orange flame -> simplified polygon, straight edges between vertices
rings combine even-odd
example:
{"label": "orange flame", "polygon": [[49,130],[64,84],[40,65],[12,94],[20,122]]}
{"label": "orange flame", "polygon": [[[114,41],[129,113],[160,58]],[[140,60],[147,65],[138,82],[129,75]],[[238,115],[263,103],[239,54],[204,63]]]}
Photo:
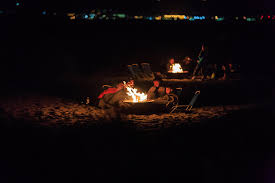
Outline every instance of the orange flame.
{"label": "orange flame", "polygon": [[132,98],[132,102],[137,103],[135,102],[140,102],[148,100],[147,99],[147,95],[144,93],[137,92],[137,89],[131,87],[127,85],[125,81],[122,82],[124,83],[126,90],[127,88],[127,95],[131,96]]}
{"label": "orange flame", "polygon": [[175,73],[183,73],[183,71],[181,65],[178,63],[174,63],[176,64],[172,64],[170,67],[170,72]]}

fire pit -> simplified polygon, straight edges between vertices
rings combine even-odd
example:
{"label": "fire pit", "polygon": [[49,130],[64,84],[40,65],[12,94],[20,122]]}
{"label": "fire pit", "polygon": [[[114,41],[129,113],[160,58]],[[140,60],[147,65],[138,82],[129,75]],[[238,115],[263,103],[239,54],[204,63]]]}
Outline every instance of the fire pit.
{"label": "fire pit", "polygon": [[174,78],[172,79],[178,78],[182,78],[186,76],[189,72],[188,71],[184,71],[179,63],[174,63],[176,64],[172,64],[170,67],[170,69],[167,74],[168,78]]}
{"label": "fire pit", "polygon": [[143,114],[154,113],[162,111],[165,109],[165,105],[154,103],[154,100],[147,100],[147,94],[140,92],[137,91],[137,89],[133,88],[132,87],[127,85],[126,82],[123,82],[127,91],[127,95],[132,98],[124,100],[123,102],[129,104],[127,108],[127,112],[134,114]]}
{"label": "fire pit", "polygon": [[149,100],[137,102],[135,102],[132,100],[124,100],[123,102],[130,104],[144,104],[148,103],[146,104],[154,102],[154,100]]}
{"label": "fire pit", "polygon": [[183,73],[183,71],[181,65],[179,63],[175,63],[170,66],[170,70],[167,72],[172,73]]}

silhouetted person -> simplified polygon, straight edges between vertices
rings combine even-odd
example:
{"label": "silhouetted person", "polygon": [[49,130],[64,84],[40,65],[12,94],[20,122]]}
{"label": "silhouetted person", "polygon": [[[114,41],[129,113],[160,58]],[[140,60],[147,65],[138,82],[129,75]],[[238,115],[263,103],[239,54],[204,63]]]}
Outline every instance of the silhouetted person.
{"label": "silhouetted person", "polygon": [[178,98],[173,92],[172,94],[172,89],[170,87],[166,87],[165,89],[165,93],[164,96],[160,97],[154,100],[156,101],[153,102],[161,104],[166,104],[170,102],[176,100],[174,99]]}
{"label": "silhouetted person", "polygon": [[167,71],[167,72],[173,69],[172,68],[172,67],[175,62],[174,58],[170,58],[168,62],[166,67]]}
{"label": "silhouetted person", "polygon": [[154,80],[153,83],[154,85],[148,90],[147,95],[147,99],[152,100],[152,99],[156,99],[165,95],[165,89],[164,87],[160,87],[160,81],[158,80]]}
{"label": "silhouetted person", "polygon": [[193,72],[196,65],[195,61],[194,61],[188,56],[186,56],[183,61],[182,66],[182,67],[184,71],[188,71],[189,74],[187,75],[192,75],[192,71]]}

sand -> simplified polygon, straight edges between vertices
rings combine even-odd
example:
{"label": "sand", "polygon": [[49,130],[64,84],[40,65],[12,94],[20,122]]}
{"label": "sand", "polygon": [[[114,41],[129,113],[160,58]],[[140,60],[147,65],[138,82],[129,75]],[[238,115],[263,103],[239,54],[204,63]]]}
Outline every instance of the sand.
{"label": "sand", "polygon": [[197,108],[195,106],[190,113],[187,113],[182,110],[177,111],[171,114],[167,113],[142,115],[126,114],[122,114],[120,115],[111,110],[103,110],[91,105],[86,105],[79,102],[52,96],[33,96],[21,96],[5,98],[1,99],[0,109],[1,109],[0,117],[8,121],[15,121],[13,120],[29,121],[38,125],[52,126],[61,125],[98,125],[111,122],[118,120],[138,129],[149,130],[179,125],[191,122],[194,123],[198,123],[203,120],[220,118],[233,112],[243,109],[250,109],[257,106],[251,104],[241,105],[206,106]]}

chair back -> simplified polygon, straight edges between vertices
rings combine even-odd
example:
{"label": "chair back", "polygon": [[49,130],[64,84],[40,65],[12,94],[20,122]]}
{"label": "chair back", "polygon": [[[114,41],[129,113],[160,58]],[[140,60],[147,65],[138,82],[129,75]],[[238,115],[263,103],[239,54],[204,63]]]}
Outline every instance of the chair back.
{"label": "chair back", "polygon": [[143,79],[144,78],[144,74],[141,70],[138,64],[132,64],[133,71],[135,72],[138,78],[139,79]]}
{"label": "chair back", "polygon": [[127,66],[130,73],[134,79],[137,79],[138,77],[137,73],[135,72],[132,66],[133,65],[129,65]]}
{"label": "chair back", "polygon": [[149,63],[141,63],[141,66],[143,71],[146,75],[148,77],[152,79],[154,79],[154,73],[152,71]]}

